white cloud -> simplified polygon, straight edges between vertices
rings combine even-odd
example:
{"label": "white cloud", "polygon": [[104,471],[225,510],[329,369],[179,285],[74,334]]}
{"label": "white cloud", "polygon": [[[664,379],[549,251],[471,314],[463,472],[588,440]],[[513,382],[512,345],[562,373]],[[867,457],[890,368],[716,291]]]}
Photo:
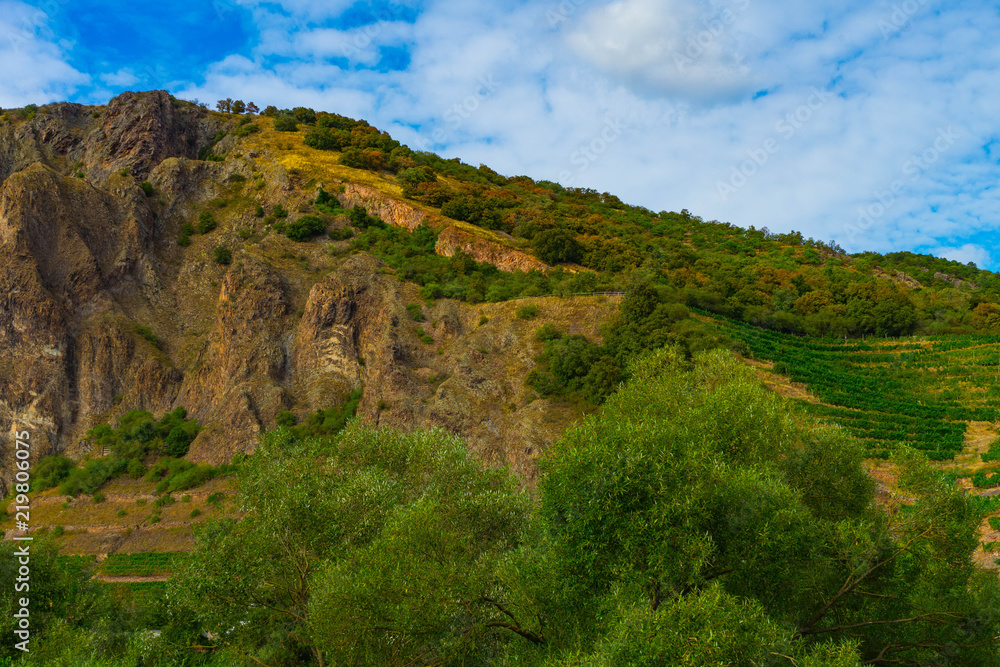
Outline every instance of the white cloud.
{"label": "white cloud", "polygon": [[128,68],[122,68],[117,72],[109,74],[100,75],[100,80],[108,86],[117,87],[131,86],[142,80],[130,69]]}
{"label": "white cloud", "polygon": [[[770,0],[552,0],[544,2],[472,3],[462,0],[426,0],[413,22],[409,9],[377,16],[372,24],[340,31],[333,20],[354,2],[248,1],[260,36],[249,57],[230,56],[172,88],[179,95],[209,100],[231,97],[284,107],[304,105],[366,119],[409,144],[498,169],[615,193],[625,201],[657,210],[686,208],[703,217],[838,241],[851,251],[937,248],[988,264],[994,259],[973,250],[1000,225],[1000,189],[996,172],[1000,140],[995,121],[1000,92],[995,83],[1000,63],[1000,17],[988,2],[977,0],[937,12],[925,6],[892,31],[895,0],[829,0],[792,4]],[[58,45],[34,35],[30,59],[15,69],[5,65],[0,101],[58,96],[84,77],[66,64]],[[407,47],[412,58],[406,71],[376,72],[380,48]],[[947,127],[961,132],[952,145],[913,169]],[[742,169],[751,173],[724,199],[718,189]],[[0,32],[15,21],[1,8],[27,5],[0,0]],[[105,76],[104,83],[126,80],[128,70]],[[871,207],[877,213],[866,223],[861,214]]]}
{"label": "white cloud", "polygon": [[68,99],[76,88],[89,82],[89,77],[73,68],[67,63],[61,46],[49,35],[45,35],[48,16],[42,11],[17,0],[2,0],[0,4],[0,63],[4,64],[0,70],[0,107],[16,107],[31,103],[42,103]]}
{"label": "white cloud", "polygon": [[733,0],[723,3],[712,3],[707,0],[620,0],[590,10],[566,38],[575,53],[609,76],[622,81],[641,93],[676,95],[701,101],[713,101],[732,98],[753,90],[757,84],[754,74],[741,53],[739,36],[743,15],[750,6],[750,0]]}
{"label": "white cloud", "polygon": [[973,262],[976,266],[981,268],[992,265],[992,258],[990,252],[981,246],[973,244],[966,244],[959,247],[934,247],[927,252],[934,255],[963,263]]}

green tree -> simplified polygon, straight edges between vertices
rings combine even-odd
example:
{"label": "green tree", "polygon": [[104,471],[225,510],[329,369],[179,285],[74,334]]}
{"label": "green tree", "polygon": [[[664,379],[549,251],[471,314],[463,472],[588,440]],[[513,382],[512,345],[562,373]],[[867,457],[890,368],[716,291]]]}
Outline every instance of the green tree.
{"label": "green tree", "polygon": [[539,628],[506,607],[505,588],[496,568],[506,554],[517,548],[529,520],[530,502],[505,471],[485,470],[468,456],[464,443],[440,430],[405,435],[391,430],[374,430],[355,421],[338,438],[300,441],[284,428],[268,435],[253,456],[242,466],[239,478],[239,504],[246,516],[241,522],[211,522],[198,534],[195,548],[183,571],[170,582],[170,599],[193,611],[206,628],[226,639],[227,649],[267,664],[342,664],[405,665],[433,654],[448,663],[494,651],[508,642],[538,640]]}
{"label": "green tree", "polygon": [[560,228],[556,228],[543,231],[535,236],[532,242],[532,249],[537,257],[548,264],[556,264],[566,262],[579,262],[582,256],[582,247],[571,232]]}

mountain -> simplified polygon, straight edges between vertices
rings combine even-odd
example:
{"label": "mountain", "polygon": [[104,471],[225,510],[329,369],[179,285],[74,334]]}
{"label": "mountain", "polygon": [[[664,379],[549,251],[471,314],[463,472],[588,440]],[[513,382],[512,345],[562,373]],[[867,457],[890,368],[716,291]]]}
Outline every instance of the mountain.
{"label": "mountain", "polygon": [[[0,430],[30,428],[38,456],[61,450],[78,459],[92,446],[85,433],[136,408],[161,414],[181,406],[203,426],[187,457],[218,464],[252,449],[283,411],[299,417],[342,403],[352,390],[365,389],[358,413],[369,423],[407,428],[439,426],[464,436],[481,458],[506,464],[532,480],[533,458],[567,426],[610,392],[638,348],[670,342],[694,350],[735,342],[702,322],[707,315],[720,315],[779,332],[839,337],[982,332],[1000,327],[1000,276],[953,262],[908,254],[847,256],[834,244],[703,220],[689,213],[654,212],[626,205],[611,194],[574,189],[412,151],[365,122],[302,108],[251,116],[214,112],[161,91],[122,94],[105,106],[58,104],[6,111],[0,131],[0,369]],[[647,284],[670,313],[603,348],[597,345],[624,292]],[[591,345],[577,369],[561,368],[539,380],[539,357],[550,344],[534,334],[543,323]]]}

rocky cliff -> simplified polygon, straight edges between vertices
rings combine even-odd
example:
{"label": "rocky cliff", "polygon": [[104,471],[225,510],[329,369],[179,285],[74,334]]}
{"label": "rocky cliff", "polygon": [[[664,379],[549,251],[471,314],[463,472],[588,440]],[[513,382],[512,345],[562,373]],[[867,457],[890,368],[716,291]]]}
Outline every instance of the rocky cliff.
{"label": "rocky cliff", "polygon": [[[385,274],[380,261],[329,239],[301,245],[270,232],[253,208],[300,208],[310,194],[269,150],[242,151],[239,139],[230,135],[213,150],[227,152],[225,161],[205,162],[194,158],[234,125],[233,120],[158,92],[124,94],[103,108],[66,104],[44,107],[31,120],[13,118],[0,125],[0,428],[4,479],[10,481],[12,432],[29,429],[36,457],[58,450],[82,457],[88,428],[138,407],[158,414],[181,405],[205,427],[189,450],[192,460],[219,462],[253,449],[261,431],[275,427],[275,414],[286,409],[301,415],[338,404],[352,389],[365,388],[359,416],[373,423],[403,427],[441,426],[466,437],[483,459],[509,464],[530,480],[535,456],[580,412],[536,397],[522,382],[540,348],[532,335],[539,324],[514,317],[515,304],[464,304],[443,300],[424,308],[425,324],[415,322],[405,306],[420,301],[417,288]],[[543,318],[565,329],[593,337],[615,307],[614,301],[591,299],[538,299]],[[458,248],[507,270],[545,267],[531,257],[455,228],[442,234],[438,252],[451,255]],[[340,196],[346,205],[361,204],[396,226],[415,228],[427,215],[366,185],[346,183]],[[218,222],[218,228],[179,246],[180,230],[208,210]],[[231,264],[215,263],[212,252],[218,245],[233,249]]]}

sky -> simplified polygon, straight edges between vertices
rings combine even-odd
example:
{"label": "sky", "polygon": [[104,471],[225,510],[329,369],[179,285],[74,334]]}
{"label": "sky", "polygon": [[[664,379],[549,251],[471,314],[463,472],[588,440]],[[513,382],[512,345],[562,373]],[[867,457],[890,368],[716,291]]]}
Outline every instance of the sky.
{"label": "sky", "polygon": [[1000,39],[1000,7],[996,2],[913,0],[815,0],[807,3],[767,0],[559,0],[477,2],[442,0],[375,2],[284,0],[188,0],[125,4],[101,0],[0,0],[0,108],[64,101],[99,104],[126,90],[164,89],[182,98],[210,103],[225,97],[285,108],[306,106],[366,120],[413,148],[490,166],[500,172],[608,192],[657,212],[687,210],[700,217],[836,242],[850,252],[911,250],[1000,270],[1000,249],[993,248],[1000,226]]}

